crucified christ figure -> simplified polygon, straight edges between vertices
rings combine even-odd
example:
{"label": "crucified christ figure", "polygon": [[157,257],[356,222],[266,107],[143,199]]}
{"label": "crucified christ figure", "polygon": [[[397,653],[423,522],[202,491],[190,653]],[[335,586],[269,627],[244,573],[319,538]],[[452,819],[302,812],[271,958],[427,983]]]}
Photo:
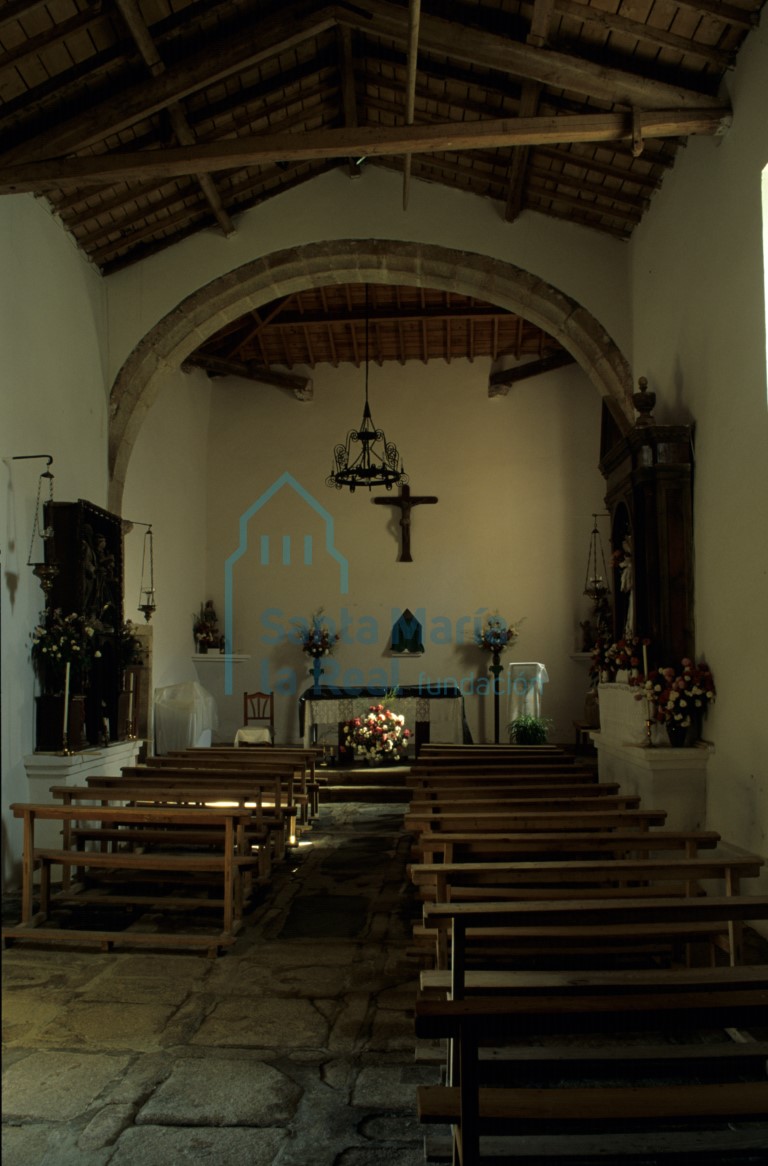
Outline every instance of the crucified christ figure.
{"label": "crucified christ figure", "polygon": [[410,487],[405,483],[401,487],[400,497],[377,497],[373,499],[374,504],[395,506],[401,510],[400,525],[402,533],[401,538],[401,551],[398,561],[403,562],[412,562],[410,535],[411,511],[413,506],[421,504],[434,504],[438,502],[438,498],[434,496],[411,496]]}

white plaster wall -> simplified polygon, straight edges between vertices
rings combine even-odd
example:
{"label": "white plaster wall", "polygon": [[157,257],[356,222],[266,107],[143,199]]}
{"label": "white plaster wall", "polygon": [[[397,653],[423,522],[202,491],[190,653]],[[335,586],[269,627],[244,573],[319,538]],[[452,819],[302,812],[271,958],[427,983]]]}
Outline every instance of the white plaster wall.
{"label": "white plaster wall", "polygon": [[34,706],[35,680],[30,660],[30,635],[43,607],[44,594],[27,564],[39,474],[46,468],[45,461],[12,461],[13,455],[46,453],[54,456],[55,498],[61,502],[83,498],[104,507],[107,497],[106,438],[107,434],[106,331],[105,304],[102,278],[86,263],[44,205],[28,195],[0,198],[0,419],[3,503],[0,512],[2,659],[2,808],[4,885],[15,878],[21,853],[20,829],[8,811],[10,803],[29,799],[23,757],[34,750]]}
{"label": "white plaster wall", "polygon": [[[413,495],[437,495],[438,504],[415,507],[412,516],[412,563],[399,562],[399,514],[372,501],[386,492],[341,492],[325,487],[333,446],[361,421],[364,373],[349,366],[314,369],[314,401],[300,403],[290,393],[229,378],[215,382],[212,394],[209,464],[208,594],[199,598],[213,598],[223,627],[227,600],[223,564],[239,545],[239,518],[286,472],[331,515],[335,548],[348,560],[349,591],[341,594],[338,563],[323,553],[324,526],[295,490],[285,487],[250,520],[247,552],[234,569],[232,598],[235,648],[252,657],[235,668],[230,699],[221,686],[223,668],[207,660],[199,665],[200,677],[216,677],[224,737],[240,726],[243,690],[273,687],[277,694],[278,738],[292,741],[298,733],[296,696],[309,685],[306,658],[287,638],[292,618],[307,620],[319,606],[346,635],[325,667],[323,682],[345,685],[459,682],[466,691],[466,713],[475,740],[493,740],[492,700],[477,693],[486,689],[488,656],[475,647],[460,620],[497,612],[510,622],[525,617],[518,643],[505,659],[544,661],[549,673],[542,712],[555,720],[552,740],[570,740],[573,718],[581,719],[587,685],[585,664],[569,657],[580,646],[578,623],[589,613],[582,592],[592,512],[603,509],[604,482],[598,470],[600,399],[582,372],[574,367],[521,383],[504,398],[488,398],[488,361],[370,366],[370,398],[374,420],[401,449]],[[394,660],[388,653],[392,621],[405,608],[424,616],[425,656]],[[302,562],[302,539],[307,530],[314,534],[312,564]],[[260,535],[270,536],[270,562],[260,565]],[[290,560],[283,559],[282,536],[291,535]],[[507,700],[501,701],[502,734],[507,721]]]}
{"label": "white plaster wall", "polygon": [[766,388],[765,302],[762,262],[761,172],[768,161],[768,125],[765,78],[768,74],[768,34],[764,18],[761,29],[751,35],[729,84],[734,113],[733,126],[722,140],[692,140],[631,244],[635,368],[658,394],[657,418],[661,421],[692,420],[695,425],[695,581],[697,654],[706,657],[714,673],[719,696],[706,725],[706,735],[716,745],[708,766],[708,824],[736,843],[768,856],[768,718],[763,666],[768,647],[768,406]]}
{"label": "white plaster wall", "polygon": [[[131,521],[153,524],[154,570],[157,610],[152,620],[153,682],[155,689],[198,679],[193,664],[192,615],[205,597],[207,566],[206,558],[208,505],[207,452],[211,388],[207,377],[198,371],[188,376],[179,372],[169,375],[167,385],[152,407],[136,442],[126,482],[123,515]],[[144,528],[138,526],[125,538],[125,616],[142,624],[145,617],[138,611],[144,535]]]}
{"label": "white plaster wall", "polygon": [[628,297],[628,250],[625,245],[589,229],[562,223],[528,211],[512,224],[503,222],[501,205],[432,184],[413,181],[408,211],[402,212],[401,177],[373,166],[352,181],[341,167],[273,199],[236,219],[237,232],[225,241],[216,231],[204,232],[109,278],[110,338],[110,368],[113,381],[127,356],[153,325],[192,292],[221,275],[253,259],[285,248],[335,239],[386,239],[432,243],[494,257],[537,275],[583,305],[603,326],[628,359],[632,317]]}

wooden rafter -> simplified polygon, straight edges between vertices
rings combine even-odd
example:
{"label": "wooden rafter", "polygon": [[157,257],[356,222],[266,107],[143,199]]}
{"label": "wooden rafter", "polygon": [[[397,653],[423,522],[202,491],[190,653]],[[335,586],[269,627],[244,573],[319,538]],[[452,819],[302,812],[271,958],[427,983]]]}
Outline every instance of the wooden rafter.
{"label": "wooden rafter", "polygon": [[155,150],[11,164],[0,168],[0,193],[27,192],[62,186],[95,185],[149,178],[164,179],[275,162],[344,157],[352,153],[381,155],[506,147],[573,142],[597,142],[634,141],[638,127],[644,135],[651,138],[722,134],[730,124],[731,112],[728,107],[709,107],[698,110],[644,112],[634,117],[619,113],[509,119],[457,126],[359,127],[355,130],[325,130],[303,135],[274,135]]}
{"label": "wooden rafter", "polygon": [[[140,10],[137,0],[114,0],[123,19],[152,76],[156,77],[165,74],[165,67]],[[231,235],[235,228],[224,206],[214,181],[208,173],[195,173],[194,177],[225,236]],[[166,109],[176,139],[180,146],[190,146],[196,144],[196,138],[180,102],[173,102]]]}

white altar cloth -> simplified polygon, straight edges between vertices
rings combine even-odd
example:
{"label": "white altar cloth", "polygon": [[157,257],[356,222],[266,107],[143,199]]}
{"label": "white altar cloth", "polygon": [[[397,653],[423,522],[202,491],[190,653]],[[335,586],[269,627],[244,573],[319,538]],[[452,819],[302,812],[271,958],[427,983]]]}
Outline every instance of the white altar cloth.
{"label": "white altar cloth", "polygon": [[508,666],[508,691],[509,695],[508,710],[508,718],[510,722],[524,716],[540,717],[543,686],[549,679],[546,667],[538,662],[511,662]]}
{"label": "white altar cloth", "polygon": [[[429,738],[432,742],[459,743],[463,742],[463,701],[459,694],[456,699],[420,697],[395,697],[387,700],[387,706],[405,717],[405,724],[413,733],[417,722],[429,724]],[[356,697],[341,696],[337,699],[306,699],[303,740],[306,747],[314,740],[313,728],[318,727],[323,737],[322,726],[336,726],[340,723],[366,714],[372,705],[380,703],[383,698],[369,695]]]}

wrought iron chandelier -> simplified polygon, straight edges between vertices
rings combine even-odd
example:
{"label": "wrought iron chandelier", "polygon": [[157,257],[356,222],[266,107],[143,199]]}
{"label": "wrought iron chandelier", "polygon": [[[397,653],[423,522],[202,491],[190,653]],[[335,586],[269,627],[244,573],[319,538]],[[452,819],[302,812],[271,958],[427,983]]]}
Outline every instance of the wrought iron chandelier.
{"label": "wrought iron chandelier", "polygon": [[[369,315],[368,284],[365,288],[365,402],[362,421],[358,429],[349,431],[345,442],[335,445],[333,453],[333,470],[326,480],[326,485],[338,489],[347,486],[352,494],[358,486],[371,488],[384,486],[388,491],[395,485],[408,483],[408,476],[404,473],[400,454],[395,444],[387,441],[383,430],[376,428],[372,420],[368,394],[369,386]],[[354,448],[357,442],[359,449]]]}

